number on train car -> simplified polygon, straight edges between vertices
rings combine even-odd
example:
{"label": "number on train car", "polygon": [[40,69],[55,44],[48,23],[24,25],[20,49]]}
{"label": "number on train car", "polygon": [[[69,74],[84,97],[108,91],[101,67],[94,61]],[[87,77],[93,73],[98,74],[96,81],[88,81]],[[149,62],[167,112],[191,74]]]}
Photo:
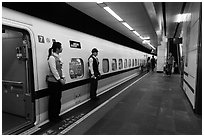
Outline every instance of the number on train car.
{"label": "number on train car", "polygon": [[45,43],[44,37],[40,35],[38,35],[38,39],[39,43]]}

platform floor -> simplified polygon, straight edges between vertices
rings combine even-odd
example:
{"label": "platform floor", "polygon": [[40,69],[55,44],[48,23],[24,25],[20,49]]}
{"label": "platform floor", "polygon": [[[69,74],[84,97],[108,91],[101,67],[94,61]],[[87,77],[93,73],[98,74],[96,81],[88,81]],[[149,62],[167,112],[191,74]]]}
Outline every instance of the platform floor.
{"label": "platform floor", "polygon": [[161,73],[156,73],[150,72],[146,76],[136,83],[127,89],[129,93],[115,105],[114,108],[109,111],[86,132],[84,133],[87,135],[202,135],[202,118],[194,113],[188,100],[180,86],[180,75],[172,75],[171,77],[165,76]]}

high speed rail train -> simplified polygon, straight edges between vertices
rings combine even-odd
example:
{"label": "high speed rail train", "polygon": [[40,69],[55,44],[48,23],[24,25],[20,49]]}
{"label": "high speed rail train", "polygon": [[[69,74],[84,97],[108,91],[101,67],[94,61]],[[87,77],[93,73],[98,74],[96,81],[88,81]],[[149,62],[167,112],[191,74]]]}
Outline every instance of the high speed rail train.
{"label": "high speed rail train", "polygon": [[101,94],[110,87],[120,82],[125,81],[137,75],[140,71],[141,66],[145,65],[147,57],[152,55],[139,51],[93,36],[77,31],[37,18],[10,9],[2,7],[2,129],[3,134],[9,134],[30,127],[41,124],[48,120],[48,99],[49,92],[47,88],[46,77],[49,71],[47,60],[48,54],[48,50],[52,45],[53,41],[57,41],[62,43],[63,51],[61,55],[63,63],[63,68],[66,79],[66,83],[63,88],[61,103],[62,101],[61,114],[64,114],[74,107],[83,103],[84,101],[89,100],[89,87],[90,89],[88,73],[88,57],[90,56],[92,48],[96,48],[100,51],[98,57],[100,62],[99,67],[102,76],[100,80],[97,93]]}

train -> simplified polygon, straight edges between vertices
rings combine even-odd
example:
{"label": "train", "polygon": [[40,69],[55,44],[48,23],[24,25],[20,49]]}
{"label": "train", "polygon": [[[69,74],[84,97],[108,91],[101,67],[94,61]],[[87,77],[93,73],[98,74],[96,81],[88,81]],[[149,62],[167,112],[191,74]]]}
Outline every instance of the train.
{"label": "train", "polygon": [[54,41],[61,42],[63,50],[61,54],[66,83],[63,87],[61,103],[62,101],[61,115],[82,104],[86,101],[90,99],[89,94],[90,88],[88,70],[88,59],[93,48],[97,48],[99,52],[98,56],[99,62],[99,69],[102,75],[98,86],[97,95],[103,94],[103,93],[113,86],[124,82],[140,73],[142,66],[145,66],[147,58],[153,55],[146,53],[103,39],[87,34],[50,22],[3,7],[2,8],[2,130],[3,134],[10,134],[26,128],[42,124],[48,121],[48,98],[49,93],[46,81],[46,75],[49,74],[49,69],[47,61],[48,51]]}

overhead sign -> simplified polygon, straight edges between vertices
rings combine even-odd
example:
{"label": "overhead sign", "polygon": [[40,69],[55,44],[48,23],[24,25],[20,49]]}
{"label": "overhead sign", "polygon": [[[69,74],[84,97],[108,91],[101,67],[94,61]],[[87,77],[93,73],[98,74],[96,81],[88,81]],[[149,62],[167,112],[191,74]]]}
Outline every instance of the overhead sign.
{"label": "overhead sign", "polygon": [[75,41],[71,41],[70,39],[69,43],[70,41],[70,47],[73,48],[80,48],[81,50],[81,46],[80,42]]}

